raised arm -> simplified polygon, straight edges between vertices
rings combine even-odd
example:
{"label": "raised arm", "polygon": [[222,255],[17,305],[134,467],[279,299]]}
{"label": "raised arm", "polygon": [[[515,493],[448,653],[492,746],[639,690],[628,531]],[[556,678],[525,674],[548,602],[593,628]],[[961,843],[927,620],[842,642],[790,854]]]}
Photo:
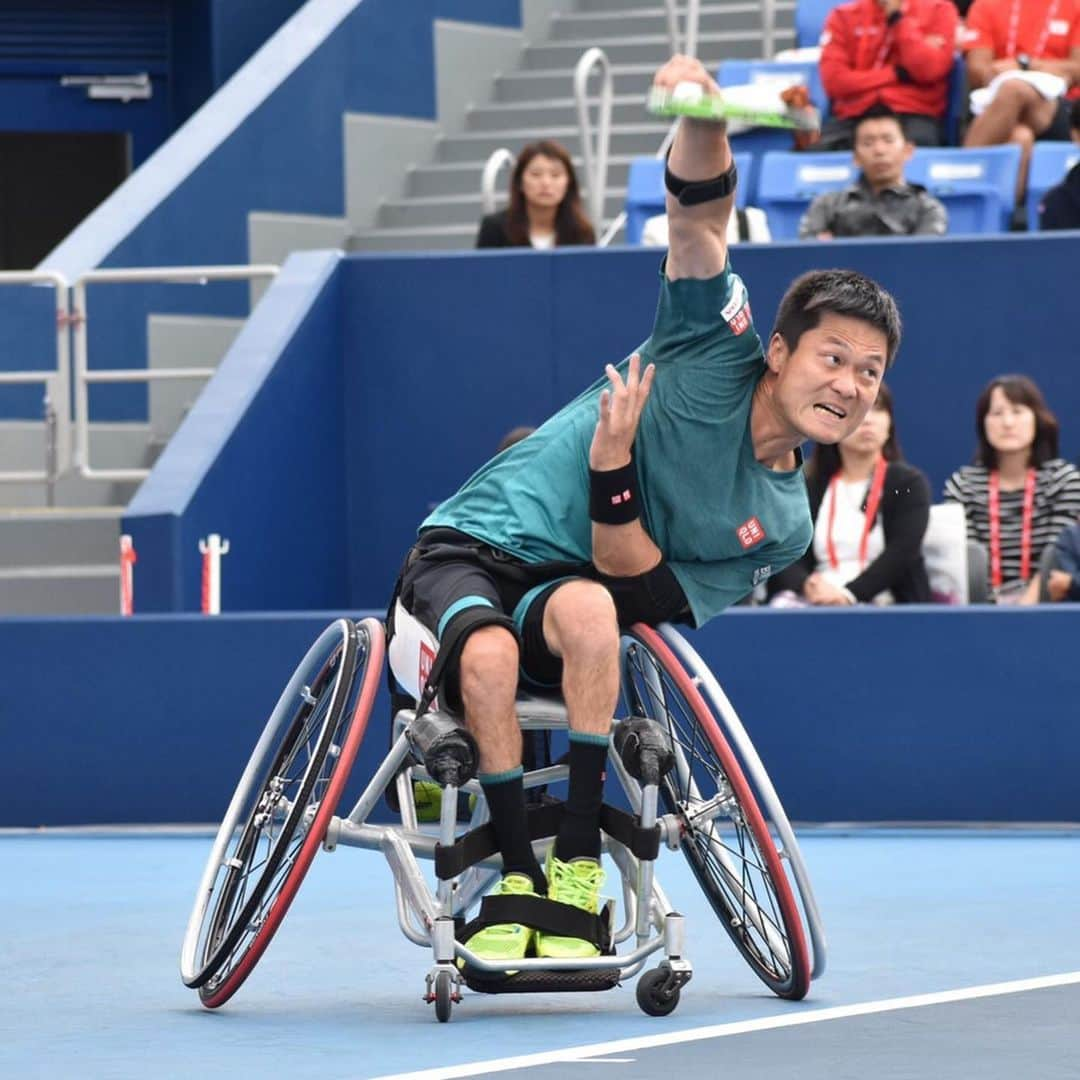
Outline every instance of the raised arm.
{"label": "raised arm", "polygon": [[[669,250],[665,272],[669,279],[713,277],[723,271],[727,258],[726,230],[733,203],[733,195],[696,202],[696,198],[707,195],[709,189],[693,187],[717,180],[732,167],[732,158],[724,123],[684,118],[680,120],[668,159],[669,174],[687,186],[678,198],[668,188],[666,205],[669,227]],[[672,90],[680,83],[694,83],[704,88],[707,93],[719,93],[719,88],[699,60],[677,55],[657,71],[653,84]]]}

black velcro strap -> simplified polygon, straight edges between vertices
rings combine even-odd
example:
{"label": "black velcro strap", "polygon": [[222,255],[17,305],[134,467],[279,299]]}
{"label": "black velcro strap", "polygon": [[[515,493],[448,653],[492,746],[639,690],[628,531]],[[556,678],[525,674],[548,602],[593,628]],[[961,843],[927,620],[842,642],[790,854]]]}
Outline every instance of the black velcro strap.
{"label": "black velcro strap", "polygon": [[658,824],[649,829],[641,827],[634,816],[603,803],[600,812],[600,827],[608,835],[631,851],[637,858],[649,861],[655,860],[659,853],[661,830]]}
{"label": "black velcro strap", "polygon": [[[493,826],[489,823],[470,831],[450,846],[436,844],[434,854],[435,874],[441,880],[452,880],[470,867],[497,853],[498,845]],[[661,833],[659,824],[648,830],[639,826],[634,816],[604,804],[600,808],[599,823],[602,830],[631,851],[637,858],[650,861],[655,860],[659,852]],[[565,808],[561,802],[528,807],[527,812],[529,839],[534,840],[554,836],[558,831]]]}
{"label": "black velcro strap", "polygon": [[737,184],[737,169],[733,160],[730,168],[716,177],[703,181],[685,181],[671,172],[669,167],[665,166],[665,187],[678,201],[683,206],[693,206],[714,200],[728,197],[735,191]]}
{"label": "black velcro strap", "polygon": [[508,894],[487,896],[482,901],[479,916],[465,927],[463,933],[468,932],[467,941],[476,931],[477,923],[482,927],[510,923],[519,923],[544,933],[588,941],[604,951],[610,945],[608,928],[600,917],[577,907],[534,895],[518,895]]}

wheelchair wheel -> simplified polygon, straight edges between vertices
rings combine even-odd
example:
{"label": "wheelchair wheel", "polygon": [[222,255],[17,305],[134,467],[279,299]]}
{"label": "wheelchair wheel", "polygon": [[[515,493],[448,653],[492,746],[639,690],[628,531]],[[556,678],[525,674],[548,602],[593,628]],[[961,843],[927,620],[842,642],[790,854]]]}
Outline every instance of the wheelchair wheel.
{"label": "wheelchair wheel", "polygon": [[184,984],[199,991],[201,1002],[210,1009],[224,1004],[247,978],[279,927],[323,839],[363,737],[381,675],[385,650],[382,624],[371,618],[356,624],[342,618],[329,626],[312,646],[285,689],[249,761],[220,828],[196,898],[180,959]]}
{"label": "wheelchair wheel", "polygon": [[657,632],[639,623],[623,636],[622,694],[629,714],[654,719],[666,729],[676,755],[676,766],[661,783],[660,796],[666,810],[679,816],[683,824],[682,847],[692,871],[729,936],[757,976],[779,997],[795,1000],[805,997],[810,983],[809,954],[800,913],[773,839],[737,760],[692,678]]}

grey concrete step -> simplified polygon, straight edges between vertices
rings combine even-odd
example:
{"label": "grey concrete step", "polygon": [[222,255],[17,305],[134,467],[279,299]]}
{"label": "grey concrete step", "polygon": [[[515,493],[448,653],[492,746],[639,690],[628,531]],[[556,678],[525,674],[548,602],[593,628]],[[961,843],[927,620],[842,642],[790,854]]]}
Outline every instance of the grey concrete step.
{"label": "grey concrete step", "polygon": [[[578,124],[577,103],[572,97],[533,102],[504,102],[473,108],[468,112],[465,131],[478,133],[483,131],[524,130],[556,126],[574,126]],[[645,108],[645,96],[635,94],[618,95],[613,98],[612,124],[631,124],[651,119]],[[594,119],[598,115],[594,106],[589,113]]]}
{"label": "grey concrete step", "polygon": [[[559,13],[552,17],[549,40],[553,43],[563,40],[592,40],[603,49],[605,39],[616,36],[667,35],[667,15],[664,5],[655,3],[648,7],[621,8],[604,11],[580,11]],[[699,35],[735,31],[752,31],[760,33],[762,28],[762,12],[760,3],[742,2],[738,3],[702,5],[698,24]],[[786,28],[793,26],[794,0],[778,0],[776,26]]]}
{"label": "grey concrete step", "polygon": [[[493,102],[524,102],[564,98],[573,94],[573,65],[567,67],[545,71],[531,70],[520,70],[497,74],[493,82]],[[646,64],[612,65],[613,91],[616,95],[635,95],[644,102],[658,65]]]}
{"label": "grey concrete step", "polygon": [[[612,38],[601,41],[591,39],[559,41],[527,46],[523,51],[521,68],[535,70],[572,69],[586,50],[596,45],[601,45],[611,65],[636,64],[651,64],[658,67],[669,58],[670,48],[666,35],[655,34]],[[723,59],[760,57],[762,48],[761,34],[759,30],[703,34],[699,36],[698,55],[706,65],[711,67]],[[788,48],[794,44],[794,33],[790,28],[777,31],[774,40],[776,49]]]}
{"label": "grey concrete step", "polygon": [[[494,150],[504,146],[517,154],[526,143],[543,138],[555,139],[563,145],[572,156],[581,156],[581,141],[578,127],[564,127],[539,128],[519,133],[477,133],[441,138],[437,145],[436,160],[440,162],[484,162]],[[668,123],[644,122],[639,124],[623,125],[612,130],[609,153],[620,156],[656,153],[668,129]]]}
{"label": "grey concrete step", "polygon": [[[295,251],[334,249],[343,247],[348,230],[345,218],[319,215],[248,212],[248,241],[249,259],[252,264],[265,264],[282,265],[290,254]],[[250,306],[254,308],[270,285],[269,279],[256,279],[250,283]]]}
{"label": "grey concrete step", "polygon": [[[381,206],[378,228],[418,227],[452,225],[472,225],[474,232],[483,214],[481,195],[477,193],[472,195],[456,195],[415,199],[389,200]],[[610,220],[624,208],[626,189],[608,187],[605,200],[605,219]],[[499,201],[499,207],[505,206],[506,198]]]}
{"label": "grey concrete step", "polygon": [[0,615],[102,614],[117,614],[119,609],[119,563],[114,566],[57,566],[45,571],[19,570],[0,571]]}
{"label": "grey concrete step", "polygon": [[[139,486],[138,482],[115,482],[96,479],[89,481],[73,471],[59,477],[54,490],[55,506],[69,508],[100,507],[125,508]],[[46,486],[42,483],[0,483],[0,507],[17,508],[45,508],[47,504]],[[91,457],[92,463],[96,466],[97,462]]]}
{"label": "grey concrete step", "polygon": [[54,510],[29,510],[0,512],[0,570],[61,565],[110,564],[117,560],[122,509],[91,508],[82,511],[66,508]]}
{"label": "grey concrete step", "polygon": [[[410,170],[404,195],[408,198],[418,197],[437,197],[443,195],[480,194],[483,161],[471,162],[448,163],[418,167]],[[609,156],[608,171],[608,182],[610,187],[625,187],[632,155]],[[504,169],[498,180],[498,190],[506,191],[510,170]],[[579,176],[583,174],[583,161],[579,158],[572,161]]]}
{"label": "grey concrete step", "polygon": [[477,230],[476,224],[420,228],[398,228],[365,230],[349,238],[348,251],[383,251],[406,250],[410,251],[461,250],[474,248]]}
{"label": "grey concrete step", "polygon": [[[149,424],[119,422],[115,423],[94,423],[89,426],[91,460],[100,467],[113,468],[145,466],[148,462],[150,430]],[[43,422],[25,421],[2,421],[0,425],[0,468],[14,471],[41,469],[45,468],[45,426]]]}
{"label": "grey concrete step", "polygon": [[[243,326],[243,319],[203,316],[151,314],[148,319],[148,367],[153,368],[216,367]],[[149,410],[151,431],[157,440],[168,441],[206,384],[206,379],[189,379],[151,382],[149,388]]]}
{"label": "grey concrete step", "polygon": [[[634,13],[664,7],[663,0],[574,0],[565,4],[560,14],[571,10],[582,13],[594,13],[613,12]],[[742,7],[748,0],[706,0],[700,6],[701,10],[729,7]],[[684,18],[688,6],[686,0],[678,0],[677,11],[681,22]]]}

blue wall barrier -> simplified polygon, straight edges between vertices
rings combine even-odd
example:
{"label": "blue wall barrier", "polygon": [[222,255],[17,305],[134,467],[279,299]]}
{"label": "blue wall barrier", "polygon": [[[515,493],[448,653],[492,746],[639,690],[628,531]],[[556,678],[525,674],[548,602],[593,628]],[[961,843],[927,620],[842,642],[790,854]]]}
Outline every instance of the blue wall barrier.
{"label": "blue wall barrier", "polygon": [[[1080,792],[1075,776],[1080,744],[1075,705],[1080,696],[1080,675],[1066,654],[1080,627],[1080,607],[1040,609],[861,609],[854,611],[732,611],[690,636],[737,708],[793,821],[1079,821]],[[0,714],[5,720],[8,768],[0,800],[0,826],[217,821],[260,732],[296,663],[333,614],[285,614],[0,620],[0,650],[11,676],[0,683]],[[386,752],[390,707],[381,691],[349,787],[353,799]]]}
{"label": "blue wall barrier", "polygon": [[[339,287],[317,286],[318,318],[308,325],[299,317],[303,290],[271,293],[240,339],[247,357],[267,357],[243,368],[245,380],[290,368],[297,386],[343,364],[341,397],[307,387],[308,423],[288,427],[277,422],[293,408],[280,383],[270,380],[258,391],[259,415],[249,414],[233,394],[231,355],[174,440],[177,447],[196,445],[203,460],[218,445],[230,445],[232,456],[216,468],[214,489],[171,448],[133,502],[126,520],[139,545],[140,519],[152,512],[174,514],[185,530],[183,570],[140,555],[136,587],[139,610],[196,610],[199,597],[193,538],[212,532],[240,536],[258,530],[266,563],[233,556],[223,578],[225,610],[382,605],[419,520],[491,455],[503,433],[520,423],[537,424],[645,338],[654,318],[660,257],[654,250],[626,249],[612,251],[506,252],[346,257],[338,267]],[[733,263],[748,283],[759,330],[766,335],[782,293],[797,274],[814,267],[847,266],[872,274],[896,293],[905,319],[905,340],[890,379],[896,397],[899,434],[909,459],[926,471],[937,494],[951,470],[969,461],[975,445],[974,400],[986,380],[1006,370],[1026,371],[1040,383],[1062,422],[1062,452],[1074,458],[1080,448],[1080,383],[1073,374],[1078,351],[1067,288],[1049,289],[1038,295],[1023,282],[1070,280],[1076,240],[1057,236],[748,246],[733,253]],[[306,460],[321,439],[333,448],[344,430],[344,464],[305,472],[303,513],[287,503],[255,466],[265,449]],[[268,555],[289,543],[291,517],[335,553],[341,535],[348,571],[335,583],[311,552],[289,565],[288,604],[278,571],[286,563]],[[217,443],[195,434],[208,411],[222,424]],[[315,266],[306,254],[288,263],[294,279]],[[298,305],[288,318],[274,318],[278,295]],[[155,578],[182,573],[183,578],[163,592]],[[230,421],[220,413],[219,391],[229,395]],[[258,498],[235,499],[243,490],[262,492]],[[287,335],[303,324],[302,342]]]}

